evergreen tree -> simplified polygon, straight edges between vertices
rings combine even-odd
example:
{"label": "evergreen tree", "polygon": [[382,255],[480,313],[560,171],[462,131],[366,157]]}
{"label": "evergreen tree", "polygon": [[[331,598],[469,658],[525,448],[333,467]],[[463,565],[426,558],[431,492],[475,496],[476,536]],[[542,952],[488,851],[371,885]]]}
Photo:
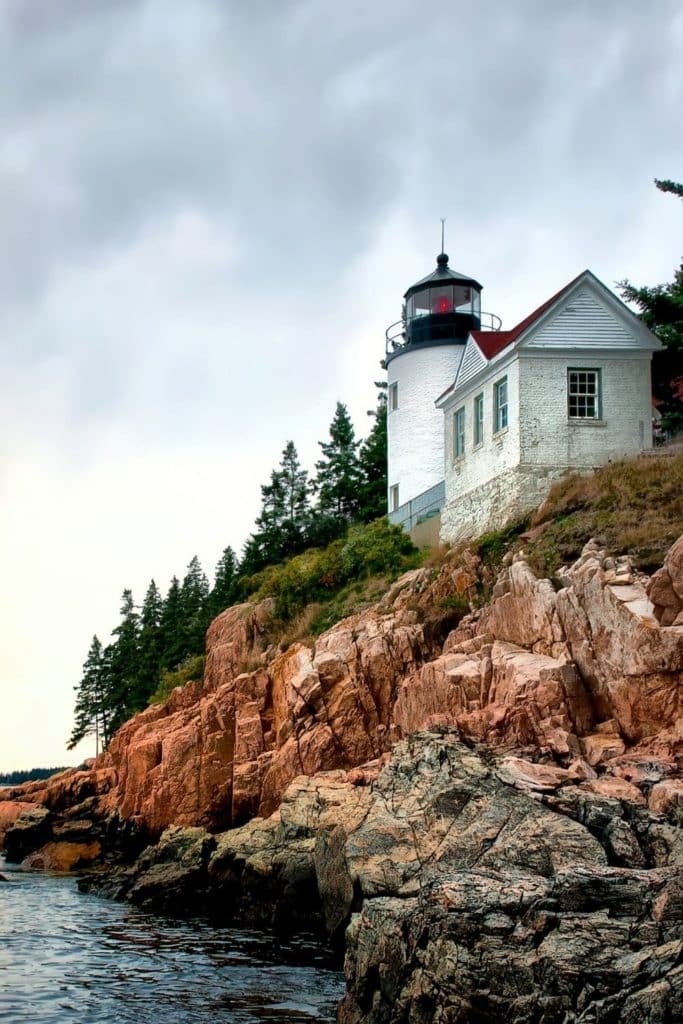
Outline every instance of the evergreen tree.
{"label": "evergreen tree", "polygon": [[[640,311],[639,315],[648,328],[659,337],[664,346],[663,350],[654,354],[652,364],[652,377],[653,393],[662,416],[662,426],[675,434],[683,429],[683,261],[675,272],[673,281],[667,284],[636,287],[627,280],[618,283],[622,298],[636,305]],[[683,184],[654,179],[658,190],[683,198]]]}
{"label": "evergreen tree", "polygon": [[77,691],[74,713],[75,719],[71,735],[66,748],[71,750],[88,735],[97,735],[96,752],[105,747],[109,739],[108,720],[108,710],[106,706],[104,687],[103,656],[102,647],[98,637],[94,635],[83,669],[83,675],[79,684],[73,688]]}
{"label": "evergreen tree", "polygon": [[197,655],[204,653],[204,642],[205,634],[208,623],[208,609],[209,583],[196,554],[190,561],[180,590],[182,625],[182,630],[184,641],[183,659],[191,655]]}
{"label": "evergreen tree", "polygon": [[296,447],[292,441],[288,441],[283,451],[278,475],[283,505],[283,515],[279,526],[281,533],[281,557],[288,557],[301,551],[305,545],[305,537],[310,515],[309,495],[310,491],[307,472],[301,468]]}
{"label": "evergreen tree", "polygon": [[256,573],[269,564],[269,558],[268,551],[265,545],[263,536],[258,533],[253,533],[246,541],[243,548],[238,571],[240,577],[248,577]]}
{"label": "evergreen tree", "polygon": [[163,609],[163,602],[155,581],[151,579],[140,613],[140,627],[138,651],[138,668],[131,697],[131,708],[136,711],[146,707],[150,696],[155,692],[159,679],[162,655],[163,639],[161,622]]}
{"label": "evergreen tree", "polygon": [[369,435],[361,444],[359,458],[361,474],[359,519],[363,522],[369,522],[386,514],[387,508],[387,415],[386,382],[375,382],[380,392],[377,408],[367,414],[374,417],[374,422]]}
{"label": "evergreen tree", "polygon": [[283,538],[281,526],[285,515],[286,503],[283,483],[279,473],[273,469],[269,485],[261,485],[261,511],[255,522],[255,530],[245,543],[240,566],[241,575],[250,575],[259,571],[267,565],[277,563],[282,559],[280,554]]}
{"label": "evergreen tree", "polygon": [[139,642],[139,618],[136,611],[131,590],[125,589],[122,595],[121,613],[122,619],[119,625],[112,633],[117,638],[112,646],[108,673],[106,702],[111,714],[111,729],[112,733],[129,717],[134,708],[134,697],[136,689],[138,670]]}
{"label": "evergreen tree", "polygon": [[318,509],[323,516],[328,517],[345,524],[357,518],[359,510],[359,492],[362,476],[357,453],[358,443],[350,417],[346,406],[338,402],[333,420],[330,426],[330,440],[326,442],[319,442],[324,457],[316,464],[317,474],[314,487],[318,495]]}
{"label": "evergreen tree", "polygon": [[213,588],[211,590],[208,603],[209,617],[213,618],[236,601],[237,560],[233,549],[228,546],[224,550],[216,568]]}
{"label": "evergreen tree", "polygon": [[113,673],[112,668],[115,645],[110,643],[102,649],[100,676],[100,686],[102,706],[104,710],[102,716],[104,734],[107,744],[116,727],[113,723],[113,708],[114,704],[112,696],[113,690]]}
{"label": "evergreen tree", "polygon": [[176,668],[182,661],[185,655],[184,623],[180,583],[177,577],[173,575],[163,606],[161,617],[162,651],[161,656],[161,668],[168,670]]}
{"label": "evergreen tree", "polygon": [[303,550],[306,544],[306,531],[310,518],[309,495],[310,489],[307,472],[301,468],[296,448],[293,442],[289,440],[284,449],[279,467],[272,471],[269,483],[261,486],[262,502],[260,513],[256,520],[256,529],[246,543],[240,567],[241,574],[251,574],[270,564],[274,564]]}

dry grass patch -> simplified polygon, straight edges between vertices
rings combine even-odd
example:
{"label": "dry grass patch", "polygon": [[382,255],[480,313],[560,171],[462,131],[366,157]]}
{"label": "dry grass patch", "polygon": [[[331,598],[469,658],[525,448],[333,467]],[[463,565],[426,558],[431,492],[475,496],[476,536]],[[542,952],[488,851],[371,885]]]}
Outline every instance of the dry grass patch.
{"label": "dry grass patch", "polygon": [[531,519],[532,539],[526,544],[531,565],[537,572],[552,576],[560,565],[575,559],[588,539],[594,537],[610,551],[630,553],[636,566],[649,573],[662,564],[665,553],[683,531],[683,452],[675,456],[644,456],[612,463],[589,474],[571,474],[554,486],[546,499]]}

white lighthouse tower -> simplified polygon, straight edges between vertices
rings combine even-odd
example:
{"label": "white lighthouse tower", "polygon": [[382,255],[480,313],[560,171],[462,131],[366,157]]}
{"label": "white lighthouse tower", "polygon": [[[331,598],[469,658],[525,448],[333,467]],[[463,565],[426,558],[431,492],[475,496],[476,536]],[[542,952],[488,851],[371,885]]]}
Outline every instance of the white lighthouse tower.
{"label": "white lighthouse tower", "polygon": [[415,514],[436,509],[444,479],[444,431],[443,412],[435,407],[435,399],[454,381],[469,333],[481,327],[481,286],[475,279],[452,270],[448,264],[448,255],[443,252],[437,257],[436,270],[406,290],[403,318],[387,329],[385,364],[388,377],[388,505],[390,517],[394,522],[403,522],[409,530],[415,523]]}

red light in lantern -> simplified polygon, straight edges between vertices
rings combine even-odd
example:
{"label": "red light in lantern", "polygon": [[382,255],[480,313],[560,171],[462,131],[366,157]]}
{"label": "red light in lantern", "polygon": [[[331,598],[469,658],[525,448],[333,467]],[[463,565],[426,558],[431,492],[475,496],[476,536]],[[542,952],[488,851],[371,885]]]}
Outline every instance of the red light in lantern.
{"label": "red light in lantern", "polygon": [[452,304],[448,297],[444,295],[438,297],[432,308],[432,313],[449,313],[452,309]]}

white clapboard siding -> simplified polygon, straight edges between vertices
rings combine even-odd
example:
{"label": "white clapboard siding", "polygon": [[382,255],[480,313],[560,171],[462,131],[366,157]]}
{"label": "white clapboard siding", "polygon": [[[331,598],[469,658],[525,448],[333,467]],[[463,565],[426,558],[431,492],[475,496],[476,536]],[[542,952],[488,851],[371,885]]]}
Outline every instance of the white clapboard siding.
{"label": "white clapboard siding", "polygon": [[458,374],[455,383],[455,389],[458,390],[474,377],[485,366],[487,361],[474,341],[470,338],[467,343]]}
{"label": "white clapboard siding", "polygon": [[638,348],[642,346],[634,331],[630,331],[623,317],[618,316],[599,299],[591,288],[584,286],[569,297],[558,312],[540,325],[522,344],[524,348],[581,347],[608,349],[613,348]]}

